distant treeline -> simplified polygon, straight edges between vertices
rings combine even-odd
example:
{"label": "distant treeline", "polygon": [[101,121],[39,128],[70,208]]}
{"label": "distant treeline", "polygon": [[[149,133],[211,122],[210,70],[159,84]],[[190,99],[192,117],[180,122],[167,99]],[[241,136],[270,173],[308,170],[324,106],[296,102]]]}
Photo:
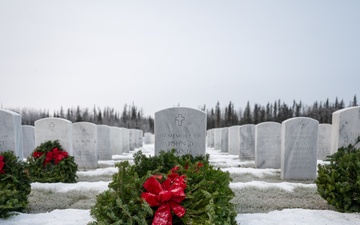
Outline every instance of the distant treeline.
{"label": "distant treeline", "polygon": [[[280,99],[271,103],[267,103],[265,107],[259,104],[254,104],[253,108],[250,107],[250,102],[248,102],[244,110],[241,109],[236,111],[232,102],[231,102],[222,110],[218,101],[214,109],[206,110],[205,106],[201,109],[207,112],[207,129],[234,126],[232,125],[255,124],[268,121],[280,122],[279,123],[290,118],[297,117],[309,117],[317,120],[321,123],[332,123],[332,113],[338,110],[346,107],[343,100],[339,101],[337,96],[334,103],[330,103],[328,98],[323,102],[316,101],[312,106],[306,106],[301,102],[292,101],[294,103],[290,106],[281,101]],[[348,107],[354,106],[358,106],[356,95],[355,95],[352,101],[349,103]]]}
{"label": "distant treeline", "polygon": [[40,110],[24,108],[20,109],[9,109],[18,113],[22,116],[22,125],[34,125],[34,122],[39,119],[49,117],[54,117],[63,118],[68,120],[72,122],[90,122],[96,124],[102,124],[111,126],[115,126],[129,128],[139,129],[145,132],[149,132],[153,133],[154,129],[154,119],[150,116],[148,117],[144,117],[142,109],[138,109],[135,105],[129,105],[125,104],[122,113],[110,107],[106,107],[103,109],[94,106],[93,109],[85,108],[80,108],[80,106],[73,108],[63,109],[63,106],[59,111],[55,111],[51,116],[48,110]]}
{"label": "distant treeline", "polygon": [[[236,110],[232,101],[222,109],[218,101],[215,108],[207,109],[205,105],[199,110],[207,112],[207,129],[225,127],[229,127],[234,125],[251,124],[256,124],[268,121],[281,122],[287,119],[295,117],[308,117],[316,119],[321,123],[332,123],[332,113],[342,108],[353,106],[358,106],[356,94],[351,102],[346,106],[343,100],[339,101],[337,97],[334,103],[329,102],[329,99],[323,102],[316,101],[312,106],[307,106],[300,102],[293,101],[293,104],[290,106],[281,101],[280,99],[272,103],[268,103],[264,106],[255,103],[252,109],[249,101],[244,109]],[[62,106],[59,111],[55,111],[51,116],[48,110],[40,110],[24,108],[20,109],[8,109],[19,113],[22,117],[22,125],[34,125],[35,120],[48,117],[57,117],[66,119],[72,122],[90,122],[96,124],[101,124],[129,128],[140,129],[146,132],[154,133],[154,119],[150,116],[144,117],[142,108],[138,108],[134,104],[130,105],[125,104],[121,113],[110,106],[103,109],[94,106],[93,109],[78,107],[64,110]]]}

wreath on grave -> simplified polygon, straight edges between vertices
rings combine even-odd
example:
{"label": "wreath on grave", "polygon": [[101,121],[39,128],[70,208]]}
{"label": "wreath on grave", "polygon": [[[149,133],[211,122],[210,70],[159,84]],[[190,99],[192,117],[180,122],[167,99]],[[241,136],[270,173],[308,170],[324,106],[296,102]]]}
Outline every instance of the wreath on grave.
{"label": "wreath on grave", "polygon": [[31,190],[30,180],[26,170],[25,169],[25,162],[19,161],[12,151],[7,151],[5,152],[0,152],[0,218],[6,218],[12,215],[15,211],[19,212],[23,212],[26,208],[28,204],[28,196]]}
{"label": "wreath on grave", "polygon": [[350,144],[347,146],[340,147],[337,152],[327,157],[326,161],[330,163],[322,165],[318,164],[318,176],[315,182],[317,186],[317,190],[321,197],[326,200],[329,204],[334,205],[339,212],[360,212],[360,148],[355,147],[360,143],[360,135],[354,144]]}
{"label": "wreath on grave", "polygon": [[78,167],[75,161],[73,156],[71,156],[63,149],[58,140],[53,141],[48,141],[43,143],[35,148],[31,155],[27,159],[28,165],[28,169],[30,177],[33,182],[53,183],[57,182],[70,183],[75,183],[77,177],[76,172],[78,171]]}
{"label": "wreath on grave", "polygon": [[231,180],[229,172],[224,172],[219,169],[215,169],[209,163],[209,156],[195,156],[188,155],[176,156],[174,148],[172,151],[166,152],[162,151],[158,156],[151,157],[147,157],[140,151],[134,154],[134,165],[130,165],[128,161],[117,163],[118,172],[113,175],[113,180],[109,185],[109,190],[98,195],[96,204],[91,209],[91,215],[95,220],[88,225],[113,224],[151,224],[155,225],[184,224],[207,224],[211,225],[216,224],[222,225],[227,224],[236,224],[235,220],[236,212],[235,207],[230,201],[234,196],[234,192],[228,187]]}

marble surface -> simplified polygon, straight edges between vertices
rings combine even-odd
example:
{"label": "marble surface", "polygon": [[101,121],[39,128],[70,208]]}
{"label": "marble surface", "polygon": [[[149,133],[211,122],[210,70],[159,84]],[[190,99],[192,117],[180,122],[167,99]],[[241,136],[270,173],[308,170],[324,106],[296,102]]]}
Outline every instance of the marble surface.
{"label": "marble surface", "polygon": [[255,160],[255,125],[253,124],[248,124],[246,125],[241,125],[239,129],[239,133],[240,147],[239,157],[241,161],[251,160]]}
{"label": "marble surface", "polygon": [[144,144],[153,144],[153,136],[152,138],[153,134],[151,133],[146,132],[145,134],[144,132]]}
{"label": "marble surface", "polygon": [[281,165],[280,166],[281,156],[281,124],[276,122],[265,122],[256,125],[255,132],[255,168],[269,168],[280,169]]}
{"label": "marble surface", "polygon": [[22,129],[23,147],[23,157],[26,158],[31,155],[35,148],[35,127],[30,125],[22,125]]}
{"label": "marble surface", "polygon": [[318,135],[318,139],[317,158],[320,160],[324,160],[327,156],[331,155],[331,139],[332,125],[330,124],[319,124]]}
{"label": "marble surface", "polygon": [[97,151],[97,127],[95,124],[87,122],[79,122],[73,123],[72,132],[73,142],[72,140],[73,146],[73,152],[75,160],[78,166],[78,169],[81,170],[96,169],[97,167],[98,154]]}
{"label": "marble surface", "polygon": [[229,128],[225,127],[226,128],[221,128],[221,152],[228,152],[228,142]]}
{"label": "marble surface", "polygon": [[7,150],[13,151],[16,156],[20,158],[23,158],[22,128],[21,125],[21,118],[20,114],[13,112],[14,111],[0,109],[0,152],[9,151]]}
{"label": "marble surface", "polygon": [[121,144],[122,142],[122,138],[121,129],[118,127],[111,126],[110,129],[110,148],[113,156],[114,155],[121,155],[122,153],[122,148]]}
{"label": "marble surface", "polygon": [[218,150],[221,150],[221,128],[215,128],[214,131],[214,148]]}
{"label": "marble surface", "polygon": [[35,142],[36,146],[38,146],[44,142],[49,141],[59,140],[59,142],[63,148],[65,150],[71,155],[73,156],[72,132],[72,125],[71,121],[65,119],[59,118],[43,118],[45,119],[40,119],[36,121],[35,122]]}
{"label": "marble surface", "polygon": [[[360,106],[355,107],[351,107],[336,111],[332,115],[332,122],[331,145],[331,154],[336,153],[339,147],[346,146],[350,144],[354,144],[356,140],[360,134]],[[355,147],[360,147],[359,145]]]}
{"label": "marble surface", "polygon": [[205,112],[195,109],[183,107],[173,107],[156,112],[155,115],[154,127],[155,133],[155,155],[159,154],[161,150],[168,151],[172,149],[176,149],[178,155],[188,154],[197,155],[205,155],[206,145],[206,125],[207,117]]}
{"label": "marble surface", "polygon": [[97,125],[97,146],[98,160],[111,160],[112,158],[112,154],[110,146],[111,142],[110,141],[110,126],[104,125]]}
{"label": "marble surface", "polygon": [[229,127],[229,149],[228,153],[234,155],[239,155],[240,153],[240,141],[239,130],[240,126],[233,126]]}
{"label": "marble surface", "polygon": [[129,145],[130,137],[129,139],[130,130],[126,128],[120,128],[121,132],[121,139],[122,137],[121,143],[122,153],[128,153],[130,150],[130,143]]}
{"label": "marble surface", "polygon": [[313,119],[304,117],[298,117],[283,121],[281,135],[281,180],[313,180],[316,178],[317,164],[318,127],[319,122]]}

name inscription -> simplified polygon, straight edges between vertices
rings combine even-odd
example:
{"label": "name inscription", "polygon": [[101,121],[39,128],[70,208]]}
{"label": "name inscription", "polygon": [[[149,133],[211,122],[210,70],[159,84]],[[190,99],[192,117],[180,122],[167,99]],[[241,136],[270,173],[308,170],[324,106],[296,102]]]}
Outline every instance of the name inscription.
{"label": "name inscription", "polygon": [[190,134],[172,133],[168,134],[164,133],[160,133],[160,137],[166,144],[167,151],[169,151],[172,149],[176,149],[177,153],[180,154],[192,154],[192,149],[196,144],[194,143],[202,139],[202,135],[200,134]]}
{"label": "name inscription", "polygon": [[189,134],[161,134],[161,136],[159,137],[164,138],[192,138],[192,137],[197,140],[201,138],[201,134],[193,134],[195,135]]}

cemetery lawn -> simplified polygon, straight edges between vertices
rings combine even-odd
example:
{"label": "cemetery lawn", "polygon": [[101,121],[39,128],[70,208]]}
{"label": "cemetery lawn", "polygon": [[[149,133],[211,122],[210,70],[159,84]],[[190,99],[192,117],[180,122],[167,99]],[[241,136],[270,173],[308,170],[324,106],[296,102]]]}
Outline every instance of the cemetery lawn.
{"label": "cemetery lawn", "polygon": [[[238,215],[236,220],[240,225],[253,224],[326,224],[330,225],[341,224],[360,224],[360,214],[352,214],[338,213],[316,193],[316,186],[313,181],[284,181],[280,179],[280,169],[254,169],[254,161],[240,162],[238,156],[221,153],[220,150],[208,149],[206,153],[210,154],[210,162],[217,167],[229,172],[233,180],[230,185],[235,194],[235,198],[231,201],[236,205]],[[88,210],[96,203],[96,195],[107,189],[107,185],[112,179],[112,174],[116,172],[114,165],[117,161],[128,160],[132,163],[132,155],[135,152],[114,156],[112,160],[99,162],[99,169],[88,171],[78,171],[78,183],[73,184],[51,183],[33,183],[29,201],[28,212],[14,216],[7,220],[0,219],[0,224],[9,225],[21,224],[36,225],[42,224],[61,225],[67,224],[75,225],[86,224],[92,220]],[[153,155],[155,145],[145,145],[142,150],[145,155]]]}

